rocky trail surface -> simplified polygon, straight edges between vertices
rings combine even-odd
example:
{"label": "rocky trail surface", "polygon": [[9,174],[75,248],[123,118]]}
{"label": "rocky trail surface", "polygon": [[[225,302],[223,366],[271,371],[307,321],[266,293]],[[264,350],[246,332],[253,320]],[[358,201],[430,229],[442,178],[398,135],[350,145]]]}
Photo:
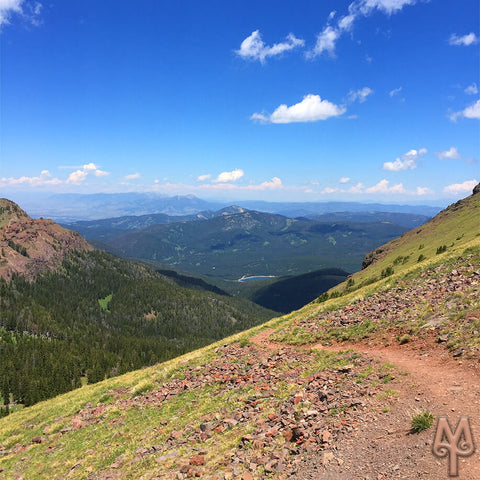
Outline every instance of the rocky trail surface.
{"label": "rocky trail surface", "polygon": [[[394,365],[399,368],[401,382],[396,384],[390,398],[389,412],[371,412],[361,417],[353,435],[342,436],[337,439],[335,453],[339,465],[333,464],[324,469],[317,459],[310,457],[301,466],[295,478],[304,479],[326,478],[330,479],[408,479],[412,478],[441,479],[449,478],[447,460],[436,458],[432,453],[434,429],[429,429],[419,434],[412,434],[410,427],[410,419],[416,412],[429,411],[436,417],[447,416],[453,429],[461,416],[469,416],[474,439],[480,439],[480,379],[478,362],[464,359],[455,360],[445,347],[429,339],[402,346],[394,345],[383,347],[363,343],[328,345],[328,351],[344,351],[348,349],[362,355],[365,361]],[[480,479],[480,453],[477,449],[473,456],[466,458],[459,457],[459,479]],[[267,348],[276,349],[279,345],[268,338],[275,331],[271,328],[251,340]],[[307,347],[323,351],[326,347],[320,344]]]}

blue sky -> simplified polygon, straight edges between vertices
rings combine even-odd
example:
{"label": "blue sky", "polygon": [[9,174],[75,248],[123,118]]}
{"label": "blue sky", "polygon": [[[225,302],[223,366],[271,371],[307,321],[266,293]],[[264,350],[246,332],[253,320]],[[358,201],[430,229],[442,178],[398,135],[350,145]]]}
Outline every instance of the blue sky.
{"label": "blue sky", "polygon": [[480,178],[480,120],[479,0],[301,0],[249,1],[85,0],[60,1],[0,0],[1,108],[0,195],[16,193],[153,191],[168,195],[192,193],[202,198],[307,201],[335,200],[413,203],[448,202],[466,196]]}

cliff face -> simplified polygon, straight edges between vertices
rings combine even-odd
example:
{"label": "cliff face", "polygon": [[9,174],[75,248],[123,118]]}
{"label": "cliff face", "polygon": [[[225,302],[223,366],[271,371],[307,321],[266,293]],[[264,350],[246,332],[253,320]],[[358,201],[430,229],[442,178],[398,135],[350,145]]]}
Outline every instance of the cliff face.
{"label": "cliff face", "polygon": [[93,250],[92,246],[77,233],[63,228],[51,220],[40,219],[35,220],[28,216],[18,205],[6,199],[0,199],[0,276],[9,281],[14,273],[22,274],[30,280],[39,274],[48,271],[53,271],[59,267],[66,254],[73,249],[82,251]]}

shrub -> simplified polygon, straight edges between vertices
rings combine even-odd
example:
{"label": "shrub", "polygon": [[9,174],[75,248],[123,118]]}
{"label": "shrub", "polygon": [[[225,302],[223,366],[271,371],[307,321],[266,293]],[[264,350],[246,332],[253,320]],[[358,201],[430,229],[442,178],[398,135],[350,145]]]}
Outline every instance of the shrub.
{"label": "shrub", "polygon": [[412,418],[411,423],[411,429],[413,433],[418,433],[429,428],[433,425],[434,417],[431,413],[427,411],[423,411]]}
{"label": "shrub", "polygon": [[445,252],[447,250],[447,246],[445,245],[441,245],[443,246],[439,246],[436,251],[436,254],[440,254]]}
{"label": "shrub", "polygon": [[421,262],[427,258],[422,254],[418,257],[417,262],[417,263]]}
{"label": "shrub", "polygon": [[388,266],[386,269],[382,270],[381,275],[382,278],[385,278],[394,274],[394,270],[392,266]]}

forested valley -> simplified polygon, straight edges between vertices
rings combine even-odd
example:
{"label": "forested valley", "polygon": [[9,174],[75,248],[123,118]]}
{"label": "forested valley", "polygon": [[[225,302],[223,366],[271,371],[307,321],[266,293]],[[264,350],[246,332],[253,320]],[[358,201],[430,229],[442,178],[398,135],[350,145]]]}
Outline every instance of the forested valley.
{"label": "forested valley", "polygon": [[85,252],[74,251],[69,253],[60,271],[42,274],[30,282],[21,275],[14,275],[10,282],[0,279],[0,392],[3,402],[0,415],[6,415],[13,404],[30,405],[80,386],[170,359],[267,320],[275,314],[244,299],[184,288],[147,267],[117,258],[101,251]]}

